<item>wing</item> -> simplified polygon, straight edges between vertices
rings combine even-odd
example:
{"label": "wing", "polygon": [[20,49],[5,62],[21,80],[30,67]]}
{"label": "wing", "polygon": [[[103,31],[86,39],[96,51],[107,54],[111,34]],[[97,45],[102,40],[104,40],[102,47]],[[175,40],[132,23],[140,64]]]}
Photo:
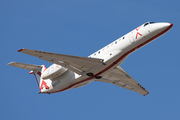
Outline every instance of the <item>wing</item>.
{"label": "wing", "polygon": [[12,62],[8,64],[8,65],[21,68],[23,69],[32,70],[36,70],[41,68],[41,66],[37,65],[28,64],[15,62]]}
{"label": "wing", "polygon": [[17,51],[20,52],[34,56],[39,57],[37,58],[42,59],[51,63],[54,63],[60,65],[69,69],[81,75],[90,71],[101,65],[102,65],[103,61],[102,59],[89,58],[85,57],[81,57],[68,55],[53,53],[40,51],[27,49],[21,49]]}
{"label": "wing", "polygon": [[130,90],[132,90],[138,93],[143,95],[147,95],[149,92],[137,82],[128,74],[119,66],[113,70],[109,73],[102,77],[104,78],[96,80],[97,81],[105,82],[114,84],[123,88]]}

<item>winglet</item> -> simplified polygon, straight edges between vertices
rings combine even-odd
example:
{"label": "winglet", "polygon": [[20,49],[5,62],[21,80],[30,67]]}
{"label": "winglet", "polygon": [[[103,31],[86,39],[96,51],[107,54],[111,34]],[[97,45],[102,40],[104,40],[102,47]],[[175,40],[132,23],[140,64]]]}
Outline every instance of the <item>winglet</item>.
{"label": "winglet", "polygon": [[145,96],[147,95],[151,92],[146,93],[148,94],[142,95]]}
{"label": "winglet", "polygon": [[26,48],[21,48],[23,49],[19,49],[18,52],[20,52]]}

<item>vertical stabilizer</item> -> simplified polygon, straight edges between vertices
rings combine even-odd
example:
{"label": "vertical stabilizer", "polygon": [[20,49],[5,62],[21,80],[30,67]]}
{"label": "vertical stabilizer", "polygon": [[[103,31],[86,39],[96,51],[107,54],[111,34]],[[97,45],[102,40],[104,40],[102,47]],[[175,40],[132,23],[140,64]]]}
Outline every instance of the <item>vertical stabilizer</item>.
{"label": "vertical stabilizer", "polygon": [[[43,72],[47,69],[43,64],[41,67],[41,69],[32,70],[30,73],[33,73],[35,76],[40,90],[42,90],[44,88],[47,90],[49,90],[50,87],[46,84],[48,83],[44,81],[41,76]],[[46,79],[46,81],[47,81],[47,80]]]}

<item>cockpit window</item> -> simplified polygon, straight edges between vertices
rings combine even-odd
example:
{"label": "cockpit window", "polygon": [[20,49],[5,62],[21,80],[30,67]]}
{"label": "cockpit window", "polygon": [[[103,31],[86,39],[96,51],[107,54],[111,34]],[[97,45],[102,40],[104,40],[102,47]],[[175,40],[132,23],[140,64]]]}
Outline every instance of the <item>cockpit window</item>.
{"label": "cockpit window", "polygon": [[144,27],[148,25],[150,23],[148,22],[144,24]]}
{"label": "cockpit window", "polygon": [[151,24],[156,23],[154,22],[148,22]]}
{"label": "cockpit window", "polygon": [[144,24],[144,27],[148,25],[148,24],[152,24],[156,22],[148,22]]}

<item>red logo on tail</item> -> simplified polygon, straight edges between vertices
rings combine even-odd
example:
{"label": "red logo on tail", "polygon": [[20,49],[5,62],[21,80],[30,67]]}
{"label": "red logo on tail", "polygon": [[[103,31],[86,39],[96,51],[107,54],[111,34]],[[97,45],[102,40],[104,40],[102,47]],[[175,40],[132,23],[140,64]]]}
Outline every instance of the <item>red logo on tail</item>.
{"label": "red logo on tail", "polygon": [[45,88],[48,89],[50,88],[44,80],[43,79],[40,87],[40,91],[43,87],[43,84]]}
{"label": "red logo on tail", "polygon": [[[49,89],[50,88],[44,80],[43,79],[40,87],[40,91],[43,87],[43,86],[47,89]],[[41,78],[42,73],[41,72],[37,72],[37,73]]]}

